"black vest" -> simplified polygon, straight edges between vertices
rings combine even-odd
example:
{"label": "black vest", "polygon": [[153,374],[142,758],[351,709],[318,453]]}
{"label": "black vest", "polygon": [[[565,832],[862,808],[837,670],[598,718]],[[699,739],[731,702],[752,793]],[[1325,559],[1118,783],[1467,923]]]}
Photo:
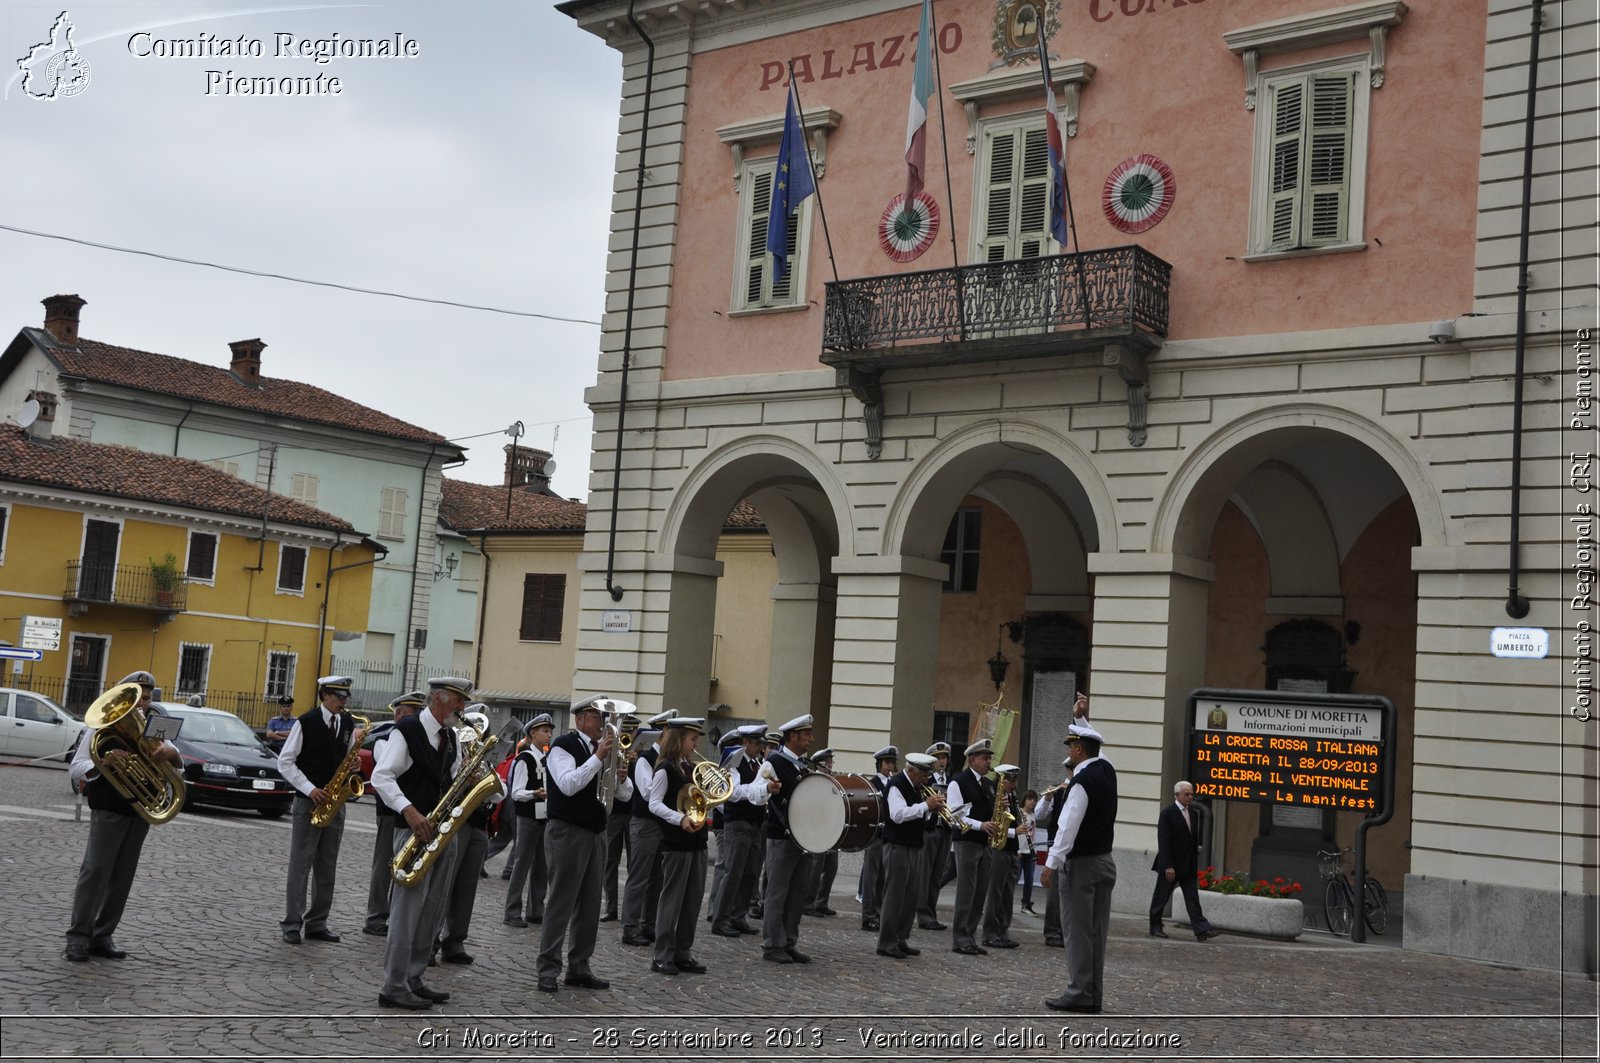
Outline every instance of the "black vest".
{"label": "black vest", "polygon": [[776,751],[767,757],[766,763],[771,764],[781,785],[780,790],[771,796],[766,807],[765,836],[770,839],[782,840],[790,837],[788,826],[788,808],[795,786],[801,778],[809,772],[798,764],[787,753]]}
{"label": "black vest", "polygon": [[[661,849],[665,851],[689,851],[704,850],[707,845],[707,831],[703,829],[695,832],[686,831],[679,826],[658,818],[661,828]],[[690,776],[681,772],[677,765],[668,763],[664,768],[667,779],[666,791],[661,802],[671,809],[677,809],[678,796],[690,783]]]}
{"label": "black vest", "polygon": [[425,816],[431,815],[448,786],[456,752],[456,736],[449,726],[442,727],[441,733],[447,736],[445,747],[442,751],[429,739],[421,716],[412,716],[398,722],[394,731],[386,741],[393,741],[397,736],[405,742],[412,762],[410,767],[398,777],[397,782],[407,800]]}
{"label": "black vest", "polygon": [[[549,788],[547,778],[540,760],[535,757],[532,749],[525,749],[517,755],[516,761],[524,764],[529,776],[527,786],[528,790],[535,790],[545,786],[549,800]],[[515,815],[524,818],[536,818],[537,798],[524,801],[513,801]],[[515,762],[512,769],[514,774]]]}
{"label": "black vest", "polygon": [[316,707],[297,717],[302,733],[302,744],[295,763],[314,787],[323,787],[330,781],[347,753],[354,726],[348,714],[341,712],[335,716],[335,730],[331,730],[322,720],[322,708]]}
{"label": "black vest", "polygon": [[[759,823],[764,819],[766,812],[765,807],[746,800],[731,800],[721,806],[727,820]],[[759,769],[741,750],[736,756],[739,762],[735,770],[738,785],[747,785],[756,780]]]}
{"label": "black vest", "polygon": [[[888,814],[888,797],[885,801],[885,813],[882,819],[881,836],[885,842],[915,848],[922,847],[925,833],[923,820],[919,818],[896,824]],[[899,792],[907,806],[915,805],[921,800],[906,774],[902,772],[891,777],[886,787]]]}
{"label": "black vest", "polygon": [[[958,786],[962,802],[971,804],[965,816],[981,823],[990,822],[994,813],[994,797],[983,778],[969,768],[959,773],[952,781]],[[967,843],[987,845],[990,839],[983,830],[973,829],[958,835],[959,840]]]}
{"label": "black vest", "polygon": [[1083,787],[1088,801],[1083,821],[1080,826],[1068,859],[1109,854],[1113,846],[1118,795],[1115,769],[1106,761],[1098,760],[1088,764],[1074,775],[1073,787]]}
{"label": "black vest", "polygon": [[1066,800],[1070,793],[1071,784],[1070,779],[1062,789],[1057,791],[1052,797],[1052,803],[1050,811],[1042,822],[1046,835],[1046,839],[1053,842],[1065,806]]}
{"label": "black vest", "polygon": [[652,744],[651,748],[640,753],[630,774],[630,780],[634,780],[634,792],[630,801],[631,813],[646,816],[651,816],[648,805],[648,795],[646,790],[638,785],[636,779],[637,766],[639,762],[645,762],[654,771],[660,751],[657,746]]}
{"label": "black vest", "polygon": [[[137,815],[133,803],[121,795],[112,783],[101,774],[95,778],[86,782],[83,791],[85,798],[91,809],[118,813],[125,815]],[[80,741],[89,742],[95,732],[85,731]],[[127,748],[126,744],[119,739],[110,748]]]}
{"label": "black vest", "polygon": [[[598,772],[577,794],[569,796],[553,783],[547,789],[549,804],[548,814],[550,818],[570,823],[596,833],[605,830],[606,810],[598,799]],[[552,749],[562,749],[570,755],[576,767],[580,767],[593,757],[584,736],[573,730],[552,743]]]}

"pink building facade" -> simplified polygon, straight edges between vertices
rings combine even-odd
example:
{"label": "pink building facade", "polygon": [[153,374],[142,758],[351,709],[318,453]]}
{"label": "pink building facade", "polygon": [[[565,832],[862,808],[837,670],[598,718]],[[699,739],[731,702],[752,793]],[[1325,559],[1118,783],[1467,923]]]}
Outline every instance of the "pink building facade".
{"label": "pink building facade", "polygon": [[[649,708],[704,706],[719,576],[716,537],[731,506],[748,497],[770,528],[776,560],[768,718],[814,713],[845,770],[867,770],[872,749],[964,736],[996,689],[985,666],[995,640],[1012,667],[999,686],[1018,715],[1009,750],[1037,788],[1055,781],[1071,690],[1087,689],[1122,782],[1119,909],[1142,910],[1157,809],[1188,768],[1188,697],[1197,687],[1377,694],[1396,705],[1394,814],[1368,836],[1368,867],[1393,893],[1409,948],[1595,972],[1596,725],[1581,718],[1592,694],[1593,534],[1581,456],[1595,450],[1588,334],[1595,324],[1595,4],[1543,3],[1525,292],[1519,293],[1532,8],[1515,0],[1255,0],[937,0],[925,186],[938,226],[917,258],[891,254],[878,223],[907,182],[904,153],[920,5],[871,0],[569,1],[561,9],[621,52],[624,74],[595,429],[575,691],[606,691]],[[1213,801],[1213,863],[1316,882],[1310,851],[1354,838],[1361,812]],[[789,271],[780,277],[764,245],[791,68],[819,190],[788,221]],[[1077,241],[1054,239],[1040,33],[1047,42]],[[1505,626],[1545,631],[1546,657],[1495,657],[1491,632]]]}

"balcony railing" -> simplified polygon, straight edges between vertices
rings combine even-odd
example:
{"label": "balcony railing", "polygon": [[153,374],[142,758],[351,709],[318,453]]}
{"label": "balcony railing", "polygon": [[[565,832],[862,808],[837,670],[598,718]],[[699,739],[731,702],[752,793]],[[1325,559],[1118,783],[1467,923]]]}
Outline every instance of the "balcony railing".
{"label": "balcony railing", "polygon": [[187,580],[179,579],[176,586],[169,589],[159,586],[152,568],[147,565],[122,565],[79,560],[68,562],[66,585],[63,598],[73,605],[73,615],[80,615],[92,602],[173,613],[186,610]]}
{"label": "balcony railing", "polygon": [[972,346],[971,355],[1025,356],[1099,345],[1117,337],[1166,336],[1171,266],[1138,246],[1116,248],[827,283],[822,360],[830,364],[862,363],[861,354],[892,347],[899,356],[872,360],[880,368],[965,362],[961,345]]}

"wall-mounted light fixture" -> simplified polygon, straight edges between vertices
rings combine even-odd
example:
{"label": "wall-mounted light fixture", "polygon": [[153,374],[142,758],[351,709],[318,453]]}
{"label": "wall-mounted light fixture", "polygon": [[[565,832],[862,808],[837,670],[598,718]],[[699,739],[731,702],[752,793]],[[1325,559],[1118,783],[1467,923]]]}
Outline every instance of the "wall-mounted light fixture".
{"label": "wall-mounted light fixture", "polygon": [[442,578],[454,578],[454,574],[460,558],[456,555],[446,555],[443,568],[436,564],[433,578],[436,583]]}

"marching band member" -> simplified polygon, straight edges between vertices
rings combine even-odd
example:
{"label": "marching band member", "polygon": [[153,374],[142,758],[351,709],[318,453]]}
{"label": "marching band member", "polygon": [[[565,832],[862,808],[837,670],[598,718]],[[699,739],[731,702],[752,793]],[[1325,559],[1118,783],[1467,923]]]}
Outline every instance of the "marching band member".
{"label": "marching band member", "polygon": [[[546,761],[549,783],[549,820],[544,838],[550,874],[538,966],[538,990],[555,993],[562,968],[561,949],[570,936],[565,983],[570,986],[605,990],[610,982],[594,975],[589,964],[595,948],[602,889],[606,808],[599,799],[598,780],[616,740],[605,732],[601,699],[593,699],[573,707],[574,730],[554,741]],[[633,796],[623,765],[618,764],[617,798]]]}
{"label": "marching band member", "polygon": [[692,754],[703,729],[704,719],[678,717],[666,722],[657,768],[647,798],[649,811],[661,822],[662,890],[658,905],[652,971],[660,974],[705,973],[706,967],[694,959],[691,952],[705,886],[707,821],[696,822],[679,810],[680,796],[693,782]]}
{"label": "marching band member", "polygon": [[[820,855],[814,854],[812,862],[815,869],[807,896],[808,900],[802,914],[820,917],[836,916],[838,912],[828,905],[838,869],[839,861],[838,849]],[[833,775],[834,767],[834,751],[830,748],[825,748],[810,755],[809,762],[813,770]]]}
{"label": "marching band member", "polygon": [[659,851],[661,834],[659,821],[649,813],[647,800],[641,795],[648,793],[661,750],[661,726],[678,714],[672,709],[648,718],[636,741],[642,742],[647,735],[654,735],[655,741],[635,759],[630,776],[632,798],[628,845],[629,854],[628,877],[622,905],[622,940],[625,945],[644,946],[652,943],[661,881]]}
{"label": "marching band member", "polygon": [[[717,839],[714,858],[707,857],[712,867],[712,878],[705,920],[715,926],[715,911],[716,899],[721,891],[727,868],[725,857],[725,804],[712,807],[707,823],[707,828]],[[729,765],[742,748],[738,728],[733,728],[723,734],[718,743],[717,765],[727,771],[736,783],[737,769]]]}
{"label": "marching band member", "polygon": [[[1065,758],[1062,763],[1065,775],[1055,792],[1043,796],[1036,811],[1036,822],[1040,830],[1044,831],[1048,848],[1053,841],[1063,812],[1071,783],[1071,758]],[[1045,944],[1050,947],[1064,947],[1064,943],[1058,889],[1044,889],[1046,904],[1043,929]]]}
{"label": "marching band member", "polygon": [[[317,691],[320,707],[298,716],[278,755],[279,774],[298,792],[293,802],[285,916],[279,925],[284,943],[300,944],[303,936],[314,941],[339,942],[340,936],[326,928],[334,892],[338,856],[347,808],[341,808],[330,823],[321,829],[311,824],[312,809],[336,798],[325,789],[349,751],[360,744],[365,732],[356,728],[344,710],[354,680],[348,677],[326,676],[318,680]],[[312,881],[310,907],[306,905],[307,875]]]}
{"label": "marching band member", "polygon": [[992,744],[987,738],[970,744],[965,751],[966,767],[948,783],[948,803],[953,808],[970,805],[963,817],[969,829],[957,837],[954,851],[957,871],[957,891],[952,926],[952,951],[966,955],[979,955],[987,953],[975,940],[991,869],[989,840],[998,828],[993,821],[994,795],[985,776],[992,762]]}
{"label": "marching band member", "polygon": [[[489,842],[487,826],[495,802],[486,801],[474,809],[460,829],[463,835],[451,843],[462,850],[456,861],[456,869],[448,888],[448,896],[436,949],[442,962],[460,965],[471,965],[475,958],[464,950],[474,909],[480,877]],[[474,702],[463,711],[463,717],[486,733],[489,726],[488,705]]]}
{"label": "marching band member", "polygon": [[[767,846],[763,844],[759,879],[749,911],[751,918],[764,921],[764,901],[768,886],[768,873],[766,855]],[[763,761],[783,746],[783,737],[779,731],[769,731],[765,734],[764,743]]]}
{"label": "marching band member", "polygon": [[[951,830],[940,816],[931,816],[929,822],[924,856],[929,878],[918,907],[918,925],[920,929],[942,931],[949,928],[938,919],[938,902],[951,843]],[[929,784],[942,794],[949,780],[947,770],[951,748],[948,743],[940,741],[932,744],[924,752],[934,760]]]}
{"label": "marching band member", "polygon": [[1066,935],[1074,942],[1067,947],[1068,981],[1063,992],[1044,1001],[1050,1009],[1093,1014],[1101,1012],[1103,1005],[1105,955],[1109,931],[1111,900],[1117,876],[1113,854],[1118,787],[1115,769],[1101,754],[1104,738],[1090,724],[1085,722],[1069,725],[1066,743],[1074,777],[1040,883],[1045,889],[1059,889]]}
{"label": "marching band member", "polygon": [[759,778],[765,727],[758,723],[735,729],[734,733],[742,747],[728,756],[721,766],[734,774],[735,786],[733,796],[722,806],[724,827],[718,849],[717,885],[711,902],[713,934],[735,937],[758,932],[746,920],[754,890],[759,879],[763,853],[762,825],[768,796],[776,790],[775,781]]}
{"label": "marching band member", "polygon": [[[370,793],[374,801],[376,831],[369,880],[367,911],[362,933],[377,936],[386,936],[393,884],[391,864],[394,853],[393,836],[395,813],[376,792]],[[394,720],[380,723],[374,727],[375,742],[372,750],[375,764],[379,747],[393,735],[395,726],[400,720],[418,713],[426,705],[427,697],[421,690],[399,695],[389,705]]]}
{"label": "marching band member", "polygon": [[[617,921],[619,914],[618,883],[622,854],[628,847],[632,810],[631,800],[625,800],[619,796],[614,796],[607,820],[606,839],[606,862],[603,878],[604,910],[600,918],[601,922]],[[619,733],[633,742],[637,740],[641,722],[637,716],[625,713],[618,722]],[[637,749],[630,749],[629,757],[637,756]]]}
{"label": "marching band member", "polygon": [[[437,825],[429,818],[462,767],[462,753],[453,727],[447,721],[465,706],[472,689],[470,680],[454,677],[431,678],[427,710],[397,722],[394,735],[379,747],[371,781],[376,792],[398,814],[392,837],[394,853],[400,852],[409,836],[422,845],[434,840]],[[453,843],[446,846],[418,884],[398,888],[392,898],[385,954],[385,979],[378,998],[381,1007],[423,1010],[449,999],[450,993],[432,989],[422,981],[443,916],[450,882],[463,848]]]}
{"label": "marching band member", "polygon": [[543,712],[530,720],[525,729],[526,745],[513,761],[507,788],[516,820],[516,837],[509,860],[511,872],[504,904],[503,921],[508,926],[520,928],[542,921],[548,874],[544,846],[548,809],[545,759],[553,731],[553,717]]}
{"label": "marching band member", "polygon": [[909,753],[906,769],[893,775],[886,784],[887,816],[881,828],[883,841],[884,885],[881,925],[877,943],[877,955],[900,960],[921,953],[908,942],[919,900],[925,884],[923,853],[926,837],[925,820],[944,806],[936,792],[923,797],[935,763],[934,758],[925,754]]}
{"label": "marching band member", "polygon": [[[80,738],[69,771],[70,779],[90,804],[90,827],[76,885],[66,937],[65,958],[73,962],[86,962],[91,955],[120,960],[128,955],[112,940],[127,903],[150,824],[136,813],[132,802],[123,796],[110,781],[101,775],[90,753],[94,730],[86,730]],[[115,684],[135,683],[142,689],[137,708],[148,713],[156,685],[153,674],[137,670]],[[163,741],[153,756],[181,771],[181,755],[170,741]],[[104,756],[118,759],[133,755],[121,748],[108,750]]]}
{"label": "marching band member", "polygon": [[1009,937],[1009,928],[1012,921],[1019,852],[1018,829],[1021,824],[1021,813],[1017,803],[1016,784],[1021,767],[1003,763],[996,770],[999,777],[999,786],[996,798],[996,810],[1004,806],[1010,813],[1012,826],[1006,829],[1006,840],[1002,849],[990,852],[990,876],[987,886],[983,921],[984,947],[1010,949],[1019,947],[1019,943]]}
{"label": "marching band member", "polygon": [[[862,931],[878,931],[880,927],[880,912],[883,883],[883,863],[882,838],[875,833],[865,850],[858,885],[857,898],[862,904]],[[876,773],[869,781],[878,794],[880,802],[885,800],[888,779],[898,771],[898,749],[891,744],[874,754]]]}
{"label": "marching band member", "polygon": [[768,878],[763,904],[763,960],[780,964],[809,963],[810,957],[797,949],[800,920],[812,871],[812,857],[794,841],[789,829],[789,803],[797,783],[807,771],[803,759],[813,741],[813,718],[808,714],[788,721],[778,729],[783,745],[766,759],[763,774],[781,785],[768,802],[765,828],[767,840],[766,870]]}

